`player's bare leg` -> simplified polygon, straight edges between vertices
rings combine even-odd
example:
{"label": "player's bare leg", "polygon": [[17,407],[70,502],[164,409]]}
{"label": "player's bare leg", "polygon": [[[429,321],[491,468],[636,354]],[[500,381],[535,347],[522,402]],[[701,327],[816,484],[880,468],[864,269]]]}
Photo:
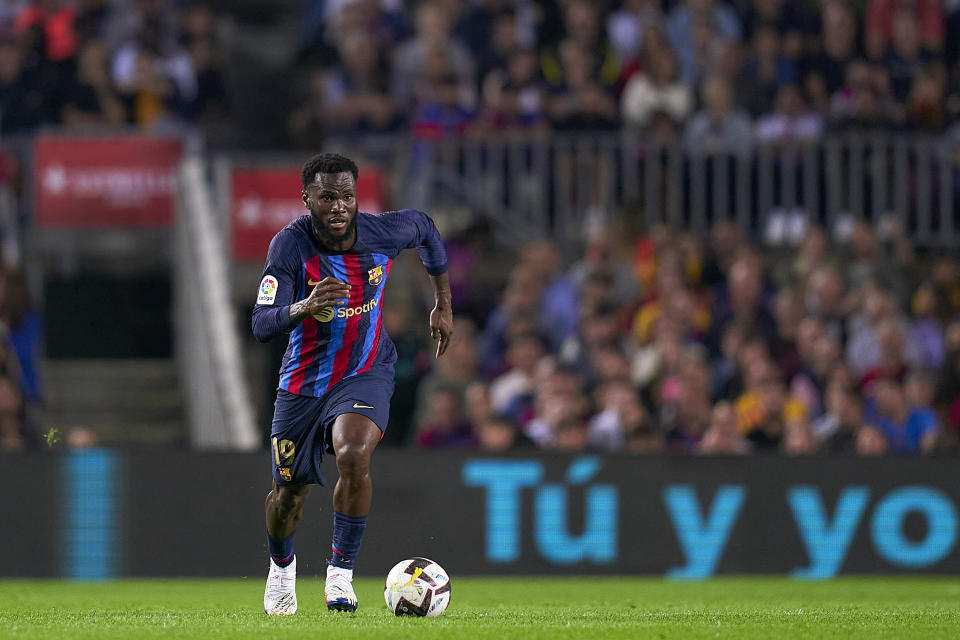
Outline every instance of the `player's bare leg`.
{"label": "player's bare leg", "polygon": [[296,575],[296,559],[293,553],[293,535],[297,525],[302,517],[303,507],[310,490],[310,485],[296,486],[278,486],[275,482],[271,491],[267,496],[265,503],[265,517],[271,556],[269,572],[264,597],[264,611],[271,615],[294,615],[298,609],[295,589]]}
{"label": "player's bare leg", "polygon": [[372,496],[372,480],[370,476],[371,457],[381,437],[381,431],[373,421],[360,414],[346,413],[337,417],[332,428],[332,441],[340,477],[334,490],[334,531],[331,560],[328,567],[325,594],[329,610],[356,611],[357,599],[352,587],[353,563],[359,549]]}
{"label": "player's bare leg", "polygon": [[332,435],[333,445],[336,455],[336,463],[340,477],[334,490],[333,505],[335,510],[352,517],[366,516],[370,509],[372,496],[372,481],[370,475],[370,465],[373,452],[380,440],[381,432],[375,423],[363,415],[352,413],[346,413],[339,416],[334,423]]}
{"label": "player's bare leg", "polygon": [[310,485],[295,486],[291,485],[279,486],[273,482],[273,489],[266,495],[265,508],[266,524],[268,535],[274,538],[285,538],[293,533],[302,517],[303,509],[306,499],[310,492]]}

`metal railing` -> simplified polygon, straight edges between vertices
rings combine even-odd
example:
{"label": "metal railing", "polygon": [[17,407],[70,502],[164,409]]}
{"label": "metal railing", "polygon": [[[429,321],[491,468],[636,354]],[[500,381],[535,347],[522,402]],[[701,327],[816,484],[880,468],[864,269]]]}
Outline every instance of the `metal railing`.
{"label": "metal railing", "polygon": [[781,212],[833,229],[842,220],[866,219],[877,223],[885,216],[898,216],[911,238],[923,246],[955,246],[960,232],[960,144],[936,137],[899,134],[837,134],[813,143],[758,144],[749,155],[687,153],[679,144],[662,145],[626,133],[552,136],[548,139],[494,138],[479,140],[407,141],[393,145],[392,168],[399,173],[394,198],[404,205],[442,211],[481,213],[499,223],[564,240],[581,239],[586,218],[591,212],[621,212],[639,217],[646,227],[659,222],[701,233],[714,221],[732,219],[754,234],[762,234],[770,218]]}

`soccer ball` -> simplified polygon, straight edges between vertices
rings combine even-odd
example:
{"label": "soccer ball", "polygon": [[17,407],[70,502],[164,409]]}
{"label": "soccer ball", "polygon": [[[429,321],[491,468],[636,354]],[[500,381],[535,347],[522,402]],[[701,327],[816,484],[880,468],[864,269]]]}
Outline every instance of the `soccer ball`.
{"label": "soccer ball", "polygon": [[398,562],[390,571],[386,579],[384,595],[387,606],[396,616],[409,615],[421,617],[434,617],[442,614],[450,603],[451,586],[448,574],[440,565],[426,558],[415,557]]}

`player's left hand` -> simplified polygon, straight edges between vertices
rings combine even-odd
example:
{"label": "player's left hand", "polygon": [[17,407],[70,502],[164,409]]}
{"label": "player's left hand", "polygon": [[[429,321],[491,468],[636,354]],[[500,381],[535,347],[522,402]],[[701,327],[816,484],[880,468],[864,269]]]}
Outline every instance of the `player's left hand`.
{"label": "player's left hand", "polygon": [[442,308],[436,305],[430,314],[429,321],[432,339],[439,340],[436,351],[435,358],[438,358],[445,353],[449,345],[450,339],[453,334],[453,327],[452,310],[448,307]]}

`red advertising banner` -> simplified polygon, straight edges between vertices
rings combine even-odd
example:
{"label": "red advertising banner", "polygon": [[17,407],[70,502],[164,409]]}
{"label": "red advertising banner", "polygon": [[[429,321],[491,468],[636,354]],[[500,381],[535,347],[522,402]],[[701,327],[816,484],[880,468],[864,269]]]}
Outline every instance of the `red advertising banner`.
{"label": "red advertising banner", "polygon": [[[293,219],[308,212],[301,198],[300,167],[283,168],[235,168],[232,173],[232,245],[234,259],[261,262],[265,259],[269,244],[274,235]],[[357,186],[358,209],[363,212],[380,212],[383,206],[382,189],[382,176],[375,168],[361,168]]]}
{"label": "red advertising banner", "polygon": [[36,219],[39,226],[64,228],[105,227],[170,227],[174,218],[176,183],[176,170],[182,155],[182,146],[180,140],[138,136],[103,138],[38,136],[34,143],[34,176],[36,192]]}

